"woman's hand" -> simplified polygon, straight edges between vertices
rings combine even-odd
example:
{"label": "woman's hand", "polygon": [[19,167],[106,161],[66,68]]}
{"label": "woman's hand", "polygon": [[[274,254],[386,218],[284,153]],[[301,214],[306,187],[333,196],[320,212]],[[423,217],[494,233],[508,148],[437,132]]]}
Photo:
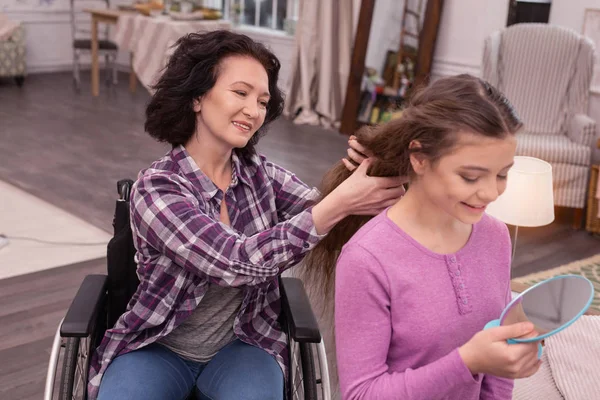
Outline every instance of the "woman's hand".
{"label": "woman's hand", "polygon": [[492,328],[477,333],[464,345],[459,348],[459,353],[472,374],[484,373],[506,378],[517,379],[532,376],[539,368],[542,362],[537,358],[538,350],[537,342],[513,344],[508,344],[507,339],[529,336],[533,334],[534,326],[531,322],[523,322],[510,325]]}
{"label": "woman's hand", "polygon": [[371,152],[359,143],[355,136],[350,136],[348,141],[349,147],[347,151],[348,157],[341,160],[349,171],[354,171],[365,159],[373,156]]}
{"label": "woman's hand", "polygon": [[367,175],[368,168],[372,161],[372,158],[366,158],[354,171],[351,176],[339,185],[331,194],[338,197],[340,205],[346,209],[348,215],[376,215],[397,202],[405,192],[404,185],[406,179],[399,177],[372,177]]}
{"label": "woman's hand", "polygon": [[[348,141],[349,147],[347,151],[349,157],[341,159],[349,171],[354,171],[367,159],[373,159],[373,155],[369,150],[359,143],[355,136],[350,136]],[[375,215],[390,205],[392,205],[406,193],[403,186],[399,190],[399,195],[395,200],[393,199],[385,204],[377,211],[373,211],[373,214],[368,211],[362,211],[352,212],[351,214],[367,215]],[[401,186],[408,182],[408,179],[404,178],[398,178]],[[390,186],[399,186],[397,180],[390,183]],[[365,165],[367,169],[370,164],[369,164]],[[366,169],[363,175],[366,176]]]}
{"label": "woman's hand", "polygon": [[396,203],[405,192],[403,185],[407,179],[400,177],[374,177],[368,176],[367,171],[372,159],[365,159],[354,171],[351,176],[344,181],[312,209],[313,220],[318,233],[322,234],[327,232],[339,221],[349,215],[376,215],[388,207]]}

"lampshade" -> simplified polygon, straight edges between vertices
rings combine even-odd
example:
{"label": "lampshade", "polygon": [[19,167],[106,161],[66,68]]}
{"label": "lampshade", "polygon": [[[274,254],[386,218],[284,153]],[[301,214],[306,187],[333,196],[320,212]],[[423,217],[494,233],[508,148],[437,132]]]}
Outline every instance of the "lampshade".
{"label": "lampshade", "polygon": [[497,200],[489,204],[486,210],[487,213],[508,224],[526,227],[535,227],[550,224],[554,219],[554,207],[552,177],[552,168],[550,164],[537,158],[521,156],[515,156],[513,167],[509,170],[506,190]]}

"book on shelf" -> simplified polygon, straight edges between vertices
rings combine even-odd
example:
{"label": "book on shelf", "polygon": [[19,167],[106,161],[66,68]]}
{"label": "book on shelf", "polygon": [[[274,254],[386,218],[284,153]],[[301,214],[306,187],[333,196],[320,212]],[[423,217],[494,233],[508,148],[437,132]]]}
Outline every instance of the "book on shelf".
{"label": "book on shelf", "polygon": [[370,92],[365,90],[361,94],[359,109],[357,120],[362,123],[367,124],[373,124],[384,123],[397,118],[401,117],[401,106],[404,99],[396,95],[385,94],[383,88]]}

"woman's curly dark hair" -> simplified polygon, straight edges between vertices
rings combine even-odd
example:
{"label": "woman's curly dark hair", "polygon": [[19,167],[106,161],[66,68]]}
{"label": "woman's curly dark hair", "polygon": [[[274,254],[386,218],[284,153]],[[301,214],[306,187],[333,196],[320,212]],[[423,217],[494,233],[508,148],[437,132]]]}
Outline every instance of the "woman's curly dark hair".
{"label": "woman's curly dark hair", "polygon": [[220,61],[227,56],[247,56],[255,59],[262,64],[268,74],[270,98],[268,104],[264,123],[254,135],[243,150],[246,154],[254,151],[254,146],[265,131],[270,122],[278,118],[282,113],[284,102],[283,94],[277,86],[280,64],[276,56],[262,44],[255,41],[248,36],[225,30],[219,30],[208,32],[187,34],[174,43],[176,48],[157,83],[153,88],[155,92],[146,109],[145,131],[160,142],[167,142],[174,146],[187,143],[196,130],[196,114],[193,109],[193,101],[207,93],[215,84],[218,76]]}

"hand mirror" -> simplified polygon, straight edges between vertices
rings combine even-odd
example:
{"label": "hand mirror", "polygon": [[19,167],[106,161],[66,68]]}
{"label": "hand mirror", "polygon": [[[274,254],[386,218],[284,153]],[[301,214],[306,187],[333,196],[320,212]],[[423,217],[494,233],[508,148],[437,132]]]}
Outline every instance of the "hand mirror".
{"label": "hand mirror", "polygon": [[[506,307],[498,320],[490,321],[484,329],[499,326],[503,326],[526,321],[532,322],[535,326],[536,335],[525,338],[517,338],[509,339],[508,343],[517,343],[538,342],[565,329],[578,319],[589,307],[594,297],[594,286],[588,279],[578,275],[560,275],[536,284],[515,297]],[[542,351],[541,343],[539,343],[538,357],[541,357]]]}

